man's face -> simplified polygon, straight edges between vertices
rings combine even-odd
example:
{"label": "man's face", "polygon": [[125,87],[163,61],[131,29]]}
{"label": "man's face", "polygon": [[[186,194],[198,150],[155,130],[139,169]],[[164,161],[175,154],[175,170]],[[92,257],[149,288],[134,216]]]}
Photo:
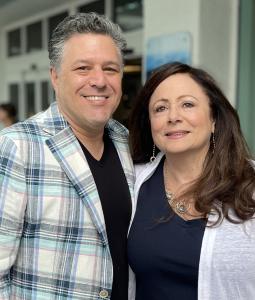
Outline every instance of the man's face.
{"label": "man's face", "polygon": [[73,129],[85,134],[93,134],[93,132],[101,132],[109,119],[119,104],[122,93],[121,89],[122,69],[122,61],[118,50],[111,37],[105,35],[85,33],[87,34],[76,34],[66,41],[61,61],[59,70],[51,69],[51,78],[60,110]]}

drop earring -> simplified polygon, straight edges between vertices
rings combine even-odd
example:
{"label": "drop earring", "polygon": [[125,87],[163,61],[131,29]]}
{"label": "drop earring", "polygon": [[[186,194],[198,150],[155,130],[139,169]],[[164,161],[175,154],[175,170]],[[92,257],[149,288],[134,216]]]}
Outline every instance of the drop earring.
{"label": "drop earring", "polygon": [[155,154],[156,147],[154,143],[153,145],[152,157],[151,155],[150,160],[151,163],[156,159]]}

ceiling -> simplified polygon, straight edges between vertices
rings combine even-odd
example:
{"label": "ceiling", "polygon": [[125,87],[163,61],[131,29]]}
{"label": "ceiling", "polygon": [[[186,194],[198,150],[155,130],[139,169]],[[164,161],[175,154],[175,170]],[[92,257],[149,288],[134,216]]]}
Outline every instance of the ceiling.
{"label": "ceiling", "polygon": [[22,20],[22,19],[35,14],[41,11],[53,8],[66,2],[71,1],[69,0],[34,0],[0,0],[0,25],[3,26],[11,23],[14,21]]}
{"label": "ceiling", "polygon": [[0,7],[1,7],[7,4],[8,3],[12,2],[10,1],[15,1],[13,0],[0,0]]}

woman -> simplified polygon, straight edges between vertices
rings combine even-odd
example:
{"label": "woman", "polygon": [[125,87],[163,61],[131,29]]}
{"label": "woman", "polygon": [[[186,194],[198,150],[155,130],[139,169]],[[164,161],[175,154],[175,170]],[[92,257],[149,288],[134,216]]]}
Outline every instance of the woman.
{"label": "woman", "polygon": [[253,194],[255,187],[255,172],[240,127],[238,115],[214,81],[205,71],[179,63],[173,63],[162,66],[154,72],[139,94],[130,122],[131,142],[137,175],[135,189],[137,209],[129,234],[128,253],[130,265],[136,277],[136,300],[194,300],[229,300],[236,299],[255,300],[255,223],[254,219],[255,205]]}

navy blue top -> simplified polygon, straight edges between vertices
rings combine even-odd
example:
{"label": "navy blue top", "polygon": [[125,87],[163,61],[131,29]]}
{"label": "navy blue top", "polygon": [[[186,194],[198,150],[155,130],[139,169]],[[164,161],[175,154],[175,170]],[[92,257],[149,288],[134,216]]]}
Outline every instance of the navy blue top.
{"label": "navy blue top", "polygon": [[107,132],[104,133],[104,151],[100,160],[96,160],[84,146],[80,143],[87,160],[95,181],[103,210],[110,250],[113,263],[113,283],[112,287],[111,300],[128,300],[128,271],[127,248],[127,234],[131,216],[131,198],[126,178],[118,155],[113,143],[109,137]]}
{"label": "navy blue top", "polygon": [[141,187],[138,199],[136,214],[129,234],[128,243],[128,253],[129,263],[136,276],[136,300],[163,300],[197,300],[198,272],[199,261],[203,235],[205,227],[205,219],[198,219],[186,221],[174,213],[167,221],[165,221],[171,213],[170,207],[166,199],[164,188],[163,173],[163,164],[164,160],[162,160],[154,174]]}

